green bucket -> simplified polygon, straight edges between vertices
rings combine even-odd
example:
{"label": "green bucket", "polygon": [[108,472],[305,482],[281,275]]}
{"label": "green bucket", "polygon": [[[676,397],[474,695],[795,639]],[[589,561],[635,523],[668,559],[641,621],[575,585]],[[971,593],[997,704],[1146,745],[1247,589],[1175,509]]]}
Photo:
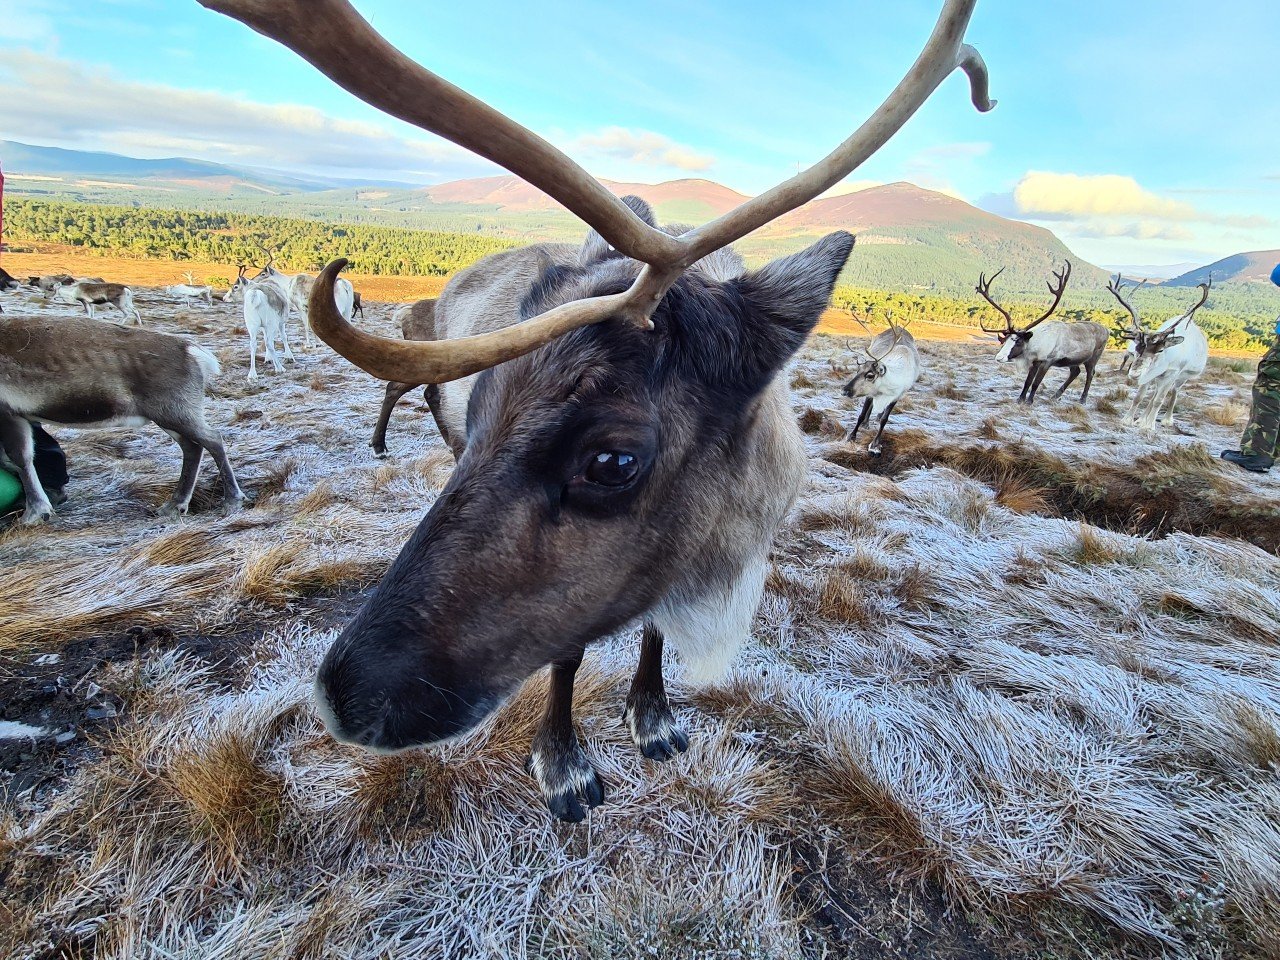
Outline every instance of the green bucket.
{"label": "green bucket", "polygon": [[22,503],[24,496],[23,488],[19,478],[7,470],[0,468],[0,514],[6,513],[18,506]]}

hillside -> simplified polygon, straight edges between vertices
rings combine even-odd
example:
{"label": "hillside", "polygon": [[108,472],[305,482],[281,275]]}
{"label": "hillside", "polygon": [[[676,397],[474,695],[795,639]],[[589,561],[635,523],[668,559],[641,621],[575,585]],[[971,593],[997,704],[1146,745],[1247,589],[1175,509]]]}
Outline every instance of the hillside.
{"label": "hillside", "polygon": [[9,181],[8,187],[19,191],[32,190],[118,189],[133,192],[150,189],[171,192],[176,189],[207,191],[217,194],[252,193],[276,195],[327,190],[348,185],[350,181],[229,165],[183,157],[144,159],[105,152],[82,151],[0,140],[0,162]]}
{"label": "hillside", "polygon": [[1236,254],[1208,265],[1191,270],[1166,282],[1164,286],[1194,286],[1204,282],[1211,277],[1214,283],[1269,283],[1270,274],[1280,260],[1280,249],[1274,249]]}

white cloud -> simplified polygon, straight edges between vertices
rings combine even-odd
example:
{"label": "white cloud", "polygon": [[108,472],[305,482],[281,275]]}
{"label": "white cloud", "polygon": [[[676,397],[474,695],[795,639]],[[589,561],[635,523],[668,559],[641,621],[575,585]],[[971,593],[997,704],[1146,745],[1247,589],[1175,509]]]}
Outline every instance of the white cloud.
{"label": "white cloud", "polygon": [[1026,174],[1013,190],[1013,198],[1019,214],[1034,219],[1066,219],[1070,220],[1132,218],[1178,224],[1209,223],[1254,228],[1270,225],[1266,218],[1222,215],[1199,209],[1191,204],[1161,196],[1143,187],[1132,177],[1112,174],[1092,175],[1031,171]]}
{"label": "white cloud", "polygon": [[613,126],[579,136],[574,144],[589,154],[649,167],[674,169],[689,172],[700,172],[708,170],[715,164],[715,158],[673,141],[664,135],[649,131]]}
{"label": "white cloud", "polygon": [[180,152],[226,162],[395,179],[433,180],[493,173],[497,168],[444,140],[402,136],[377,123],[334,118],[312,107],[294,104],[265,104],[221,93],[122,80],[107,70],[31,51],[10,50],[0,65],[0,129],[10,138],[84,148],[112,150],[133,155],[158,156]]}

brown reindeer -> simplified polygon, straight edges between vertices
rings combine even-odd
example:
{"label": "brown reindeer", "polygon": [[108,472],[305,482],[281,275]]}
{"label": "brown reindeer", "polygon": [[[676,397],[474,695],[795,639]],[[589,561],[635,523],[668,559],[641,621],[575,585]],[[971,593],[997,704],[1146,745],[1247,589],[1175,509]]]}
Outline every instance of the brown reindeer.
{"label": "brown reindeer", "polygon": [[1066,381],[1054,396],[1055,400],[1061,398],[1083,369],[1087,378],[1079,403],[1087,400],[1096,368],[1111,335],[1105,326],[1091,321],[1067,322],[1049,319],[1060,307],[1073,270],[1068,260],[1061,271],[1055,271],[1053,281],[1046,283],[1054,299],[1048,309],[1026,326],[1018,328],[1010,312],[991,296],[991,285],[1003,272],[1003,268],[989,278],[982,274],[975,289],[1004,319],[1004,328],[991,328],[981,325],[983,331],[996,336],[1000,346],[995,358],[998,362],[1017,362],[1027,372],[1018,403],[1033,404],[1041,384],[1050,369],[1066,367],[1069,371]]}
{"label": "brown reindeer", "polygon": [[447,485],[364,606],[331,647],[316,677],[316,703],[332,735],[373,750],[394,751],[454,737],[476,726],[537,669],[551,665],[551,693],[528,765],[554,815],[574,821],[603,800],[603,788],[571,725],[573,681],[587,645],[633,622],[643,622],[639,664],[623,714],[634,741],[646,757],[665,760],[687,747],[664,692],[663,645],[670,641],[700,679],[722,671],[749,630],[763,586],[772,540],[802,486],[807,461],[781,370],[816,324],[853,243],[849,233],[832,233],[809,248],[749,273],[725,247],[836,184],[893,135],[953,70],[967,71],[976,105],[988,109],[985,65],[962,40],[976,0],[949,0],[920,59],[872,118],[825,160],[710,223],[677,236],[658,228],[646,203],[620,199],[544,140],[403,57],[342,0],[203,0],[287,45],[366,101],[504,165],[559,201],[594,228],[580,249],[547,243],[495,254],[453,277],[434,306],[428,340],[382,338],[357,329],[338,312],[332,290],[345,259],[330,263],[316,281],[309,307],[314,330],[335,350],[376,377],[398,384],[440,384],[433,410],[459,462]]}
{"label": "brown reindeer", "polygon": [[175,437],[184,454],[179,482],[163,512],[185,514],[193,494],[203,453],[208,450],[221,472],[225,505],[235,507],[243,498],[219,435],[205,420],[203,406],[206,380],[219,372],[214,356],[180,337],[81,319],[6,317],[0,320],[0,444],[8,458],[20,469],[27,503],[20,522],[29,526],[48,520],[54,511],[34,469],[31,422],[80,427],[107,426],[139,426],[151,421]]}

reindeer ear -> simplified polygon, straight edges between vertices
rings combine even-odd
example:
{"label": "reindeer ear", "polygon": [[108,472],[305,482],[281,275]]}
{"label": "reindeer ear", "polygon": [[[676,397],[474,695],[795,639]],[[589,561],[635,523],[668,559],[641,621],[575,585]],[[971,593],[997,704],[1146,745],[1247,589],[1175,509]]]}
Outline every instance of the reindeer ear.
{"label": "reindeer ear", "polygon": [[817,323],[828,304],[838,275],[853,249],[855,237],[847,232],[838,230],[802,251],[774,261],[762,268],[747,274],[735,282],[743,295],[759,315],[775,327],[777,338],[787,351],[779,365],[798,349]]}
{"label": "reindeer ear", "polygon": [[1176,335],[1168,338],[1165,342],[1164,346],[1167,347],[1182,343],[1185,339],[1185,337],[1181,335]]}
{"label": "reindeer ear", "polygon": [[[588,233],[580,249],[578,260],[580,267],[604,260],[623,256],[618,251],[614,250],[596,230],[592,229]],[[655,216],[649,204],[640,197],[633,195],[628,195],[621,198],[623,203],[627,206],[644,222],[651,227],[656,227]]]}

